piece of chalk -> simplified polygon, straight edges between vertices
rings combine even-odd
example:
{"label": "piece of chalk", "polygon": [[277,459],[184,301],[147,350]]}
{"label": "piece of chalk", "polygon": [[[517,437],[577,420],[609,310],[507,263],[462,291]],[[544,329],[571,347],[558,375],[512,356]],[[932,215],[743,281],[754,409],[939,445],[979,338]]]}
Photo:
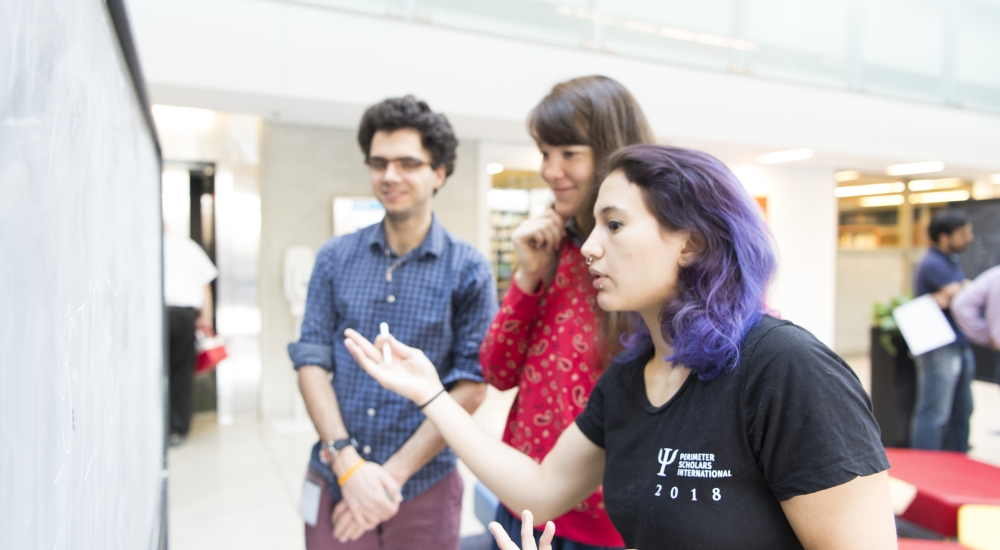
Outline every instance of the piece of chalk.
{"label": "piece of chalk", "polygon": [[[388,365],[392,362],[392,357],[390,345],[388,342],[383,344],[382,352],[383,356],[383,362]],[[380,325],[380,334],[384,336],[389,336],[389,331],[388,324],[383,321]]]}

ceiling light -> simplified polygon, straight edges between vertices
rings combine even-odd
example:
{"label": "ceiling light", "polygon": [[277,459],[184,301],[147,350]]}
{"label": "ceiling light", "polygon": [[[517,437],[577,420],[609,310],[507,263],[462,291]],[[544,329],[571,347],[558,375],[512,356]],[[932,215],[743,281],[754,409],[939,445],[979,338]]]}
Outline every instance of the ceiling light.
{"label": "ceiling light", "polygon": [[495,188],[488,191],[487,196],[487,202],[490,210],[527,213],[530,208],[530,192],[525,189],[497,189]]}
{"label": "ceiling light", "polygon": [[491,163],[486,165],[486,169],[487,173],[492,175],[497,174],[503,171],[504,169],[503,165],[499,163]]}
{"label": "ceiling light", "polygon": [[759,158],[760,163],[765,164],[771,164],[788,162],[808,159],[813,157],[813,150],[804,148],[802,149],[797,149],[777,152],[761,155]]}
{"label": "ceiling light", "polygon": [[943,171],[944,167],[943,162],[937,161],[931,161],[929,162],[924,162],[905,164],[893,165],[886,168],[886,173],[893,176],[915,174]]}
{"label": "ceiling light", "polygon": [[893,182],[889,183],[883,183],[860,185],[838,187],[833,190],[836,197],[852,197],[870,195],[876,195],[892,193],[899,193],[906,189],[906,185],[902,182]]}
{"label": "ceiling light", "polygon": [[962,180],[958,178],[944,178],[932,180],[927,179],[921,180],[911,180],[908,185],[909,190],[914,192],[921,191],[926,191],[942,189],[948,189],[958,187],[962,184]]}
{"label": "ceiling light", "polygon": [[1000,185],[1000,173],[990,176],[990,180],[992,183]]}
{"label": "ceiling light", "polygon": [[912,194],[908,197],[911,204],[921,204],[947,202],[964,201],[970,199],[970,192],[966,190],[959,190],[955,191],[946,191]]}
{"label": "ceiling light", "polygon": [[860,206],[865,207],[896,206],[903,204],[905,200],[903,195],[895,194],[897,195],[868,196],[860,198]]}
{"label": "ceiling light", "polygon": [[855,170],[848,170],[846,171],[840,171],[835,173],[834,176],[835,181],[840,182],[850,181],[858,179],[861,175],[859,171]]}

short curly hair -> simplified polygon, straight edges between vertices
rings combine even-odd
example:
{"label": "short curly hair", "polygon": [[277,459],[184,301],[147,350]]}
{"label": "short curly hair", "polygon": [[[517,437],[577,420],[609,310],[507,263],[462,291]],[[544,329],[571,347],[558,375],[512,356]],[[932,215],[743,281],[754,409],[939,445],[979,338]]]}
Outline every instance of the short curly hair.
{"label": "short curly hair", "polygon": [[401,129],[410,128],[420,132],[422,146],[431,154],[431,167],[436,169],[443,164],[446,170],[446,177],[453,173],[456,159],[457,139],[449,122],[443,114],[433,112],[426,102],[417,99],[411,95],[398,98],[390,98],[368,108],[362,118],[358,134],[358,142],[365,156],[366,163],[369,159],[372,139],[376,132],[382,131],[392,132]]}

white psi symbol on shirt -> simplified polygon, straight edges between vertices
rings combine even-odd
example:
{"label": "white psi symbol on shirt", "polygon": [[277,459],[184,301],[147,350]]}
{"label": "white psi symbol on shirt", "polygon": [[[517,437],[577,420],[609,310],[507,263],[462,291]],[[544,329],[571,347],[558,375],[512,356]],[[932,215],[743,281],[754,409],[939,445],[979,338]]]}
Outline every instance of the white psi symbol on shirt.
{"label": "white psi symbol on shirt", "polygon": [[658,454],[658,462],[662,465],[657,476],[666,477],[665,470],[666,466],[673,463],[676,460],[679,449],[661,448]]}

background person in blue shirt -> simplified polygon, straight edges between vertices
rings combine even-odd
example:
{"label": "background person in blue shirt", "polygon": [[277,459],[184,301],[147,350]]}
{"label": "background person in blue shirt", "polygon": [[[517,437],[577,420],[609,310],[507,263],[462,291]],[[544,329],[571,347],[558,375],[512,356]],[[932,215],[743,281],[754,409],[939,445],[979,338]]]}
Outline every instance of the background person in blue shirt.
{"label": "background person in blue shirt", "polygon": [[398,339],[432,354],[449,394],[472,413],[486,395],[477,351],[497,307],[495,285],[489,263],[477,250],[448,233],[433,216],[432,198],[454,169],[457,141],[445,116],[432,112],[426,103],[409,96],[387,100],[366,110],[357,137],[369,167],[373,193],[386,209],[385,221],[327,242],[318,253],[310,283],[300,341],[288,346],[306,405],[321,440],[313,449],[303,501],[307,549],[458,548],[462,482],[455,467],[456,457],[414,403],[384,389],[359,367],[344,346],[344,330],[350,327],[373,339],[384,321]]}
{"label": "background person in blue shirt", "polygon": [[914,296],[931,294],[943,310],[957,336],[956,342],[915,357],[917,372],[917,393],[911,427],[911,444],[912,448],[968,452],[969,423],[973,407],[971,385],[975,370],[974,358],[969,342],[956,324],[948,308],[952,299],[968,281],[959,263],[959,255],[973,240],[972,225],[963,211],[948,209],[934,217],[929,226],[929,235],[932,242],[927,254],[917,268],[914,286]]}

